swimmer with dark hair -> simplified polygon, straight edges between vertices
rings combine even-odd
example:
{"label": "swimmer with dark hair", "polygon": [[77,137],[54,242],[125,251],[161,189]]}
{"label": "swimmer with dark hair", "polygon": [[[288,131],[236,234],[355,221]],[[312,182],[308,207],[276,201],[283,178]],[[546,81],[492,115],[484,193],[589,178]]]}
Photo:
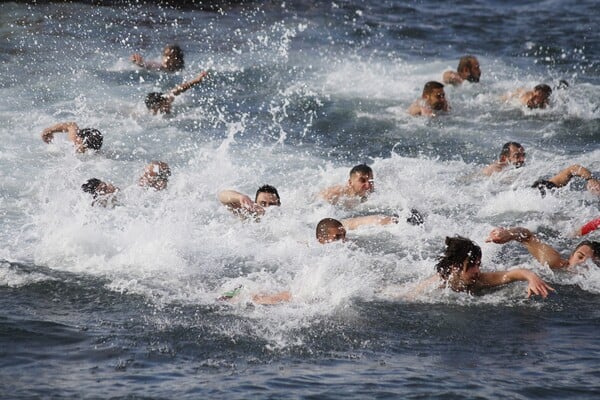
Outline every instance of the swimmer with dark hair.
{"label": "swimmer with dark hair", "polygon": [[158,113],[170,114],[171,110],[172,104],[175,99],[175,97],[201,82],[207,75],[207,71],[203,71],[194,78],[179,85],[166,93],[156,92],[152,92],[147,95],[145,101],[146,107],[155,115]]}
{"label": "swimmer with dark hair", "polygon": [[163,49],[161,62],[145,61],[143,57],[140,54],[136,53],[131,56],[131,61],[138,66],[150,70],[158,70],[168,72],[176,72],[182,70],[184,67],[184,54],[181,48],[178,45],[172,44],[167,46]]}
{"label": "swimmer with dark hair", "polygon": [[480,247],[472,241],[463,237],[457,236],[455,237],[446,237],[445,243],[446,247],[444,253],[439,259],[436,265],[436,274],[420,284],[413,291],[412,296],[417,295],[426,288],[435,284],[443,289],[447,287],[456,292],[464,292],[477,295],[483,289],[500,286],[517,281],[528,281],[527,296],[536,295],[546,298],[554,289],[547,284],[535,273],[526,269],[515,269],[502,271],[480,272],[482,253]]}
{"label": "swimmer with dark hair", "polygon": [[279,193],[275,187],[270,185],[264,185],[259,187],[255,195],[255,199],[253,200],[247,195],[234,190],[223,190],[218,193],[218,198],[220,202],[235,214],[241,217],[257,217],[265,214],[265,209],[272,206],[280,206],[281,204]]}
{"label": "swimmer with dark hair", "polygon": [[501,150],[498,160],[487,166],[482,171],[484,175],[490,176],[505,169],[510,167],[519,168],[525,164],[525,157],[526,155],[525,150],[521,144],[516,142],[511,141],[504,144]]}
{"label": "swimmer with dark hair", "polygon": [[118,204],[114,195],[120,189],[109,183],[104,182],[99,179],[95,178],[91,178],[83,184],[81,187],[83,191],[92,195],[93,199],[92,206],[99,206],[106,207],[110,206],[113,207]]}
{"label": "swimmer with dark hair", "polygon": [[562,187],[568,184],[573,177],[580,177],[586,181],[586,188],[592,195],[600,196],[600,180],[596,179],[588,169],[578,164],[574,164],[562,170],[557,174],[547,180],[543,179],[536,180],[533,184],[531,188],[538,188],[543,198],[546,194],[546,191]]}
{"label": "swimmer with dark hair", "polygon": [[79,129],[78,125],[74,122],[62,122],[43,130],[42,135],[42,140],[46,143],[50,143],[53,141],[55,133],[59,133],[66,132],[68,138],[74,145],[77,152],[82,153],[86,152],[89,149],[98,150],[102,147],[103,141],[103,135],[97,129],[89,128]]}
{"label": "swimmer with dark hair", "polygon": [[527,90],[520,88],[502,97],[503,101],[508,101],[516,97],[522,105],[526,106],[530,109],[545,109],[549,104],[550,97],[552,93],[552,89],[546,84],[540,84],[535,86],[533,90]]}
{"label": "swimmer with dark hair", "polygon": [[437,111],[449,112],[450,108],[445,95],[444,86],[441,82],[431,81],[425,84],[423,89],[421,98],[412,103],[408,110],[409,115],[414,116],[424,116],[435,117]]}
{"label": "swimmer with dark hair", "polygon": [[480,79],[481,73],[479,61],[475,56],[469,55],[461,58],[456,71],[447,71],[443,73],[442,80],[443,84],[459,85],[466,81],[473,83],[478,83]]}
{"label": "swimmer with dark hair", "polygon": [[138,182],[139,186],[153,189],[157,191],[163,190],[167,188],[168,180],[171,175],[171,171],[169,166],[166,162],[160,161],[151,161],[144,169],[144,171]]}

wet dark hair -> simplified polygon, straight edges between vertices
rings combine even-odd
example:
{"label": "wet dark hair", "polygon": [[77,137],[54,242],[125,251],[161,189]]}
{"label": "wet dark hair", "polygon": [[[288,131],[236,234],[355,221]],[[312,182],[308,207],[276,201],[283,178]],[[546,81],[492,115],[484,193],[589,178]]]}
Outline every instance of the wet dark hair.
{"label": "wet dark hair", "polygon": [[83,145],[88,148],[95,150],[99,150],[102,146],[103,142],[103,136],[101,132],[96,129],[90,128],[85,128],[77,131],[77,136],[79,136],[82,140]]}
{"label": "wet dark hair", "polygon": [[258,189],[255,196],[255,201],[256,203],[259,194],[262,193],[267,193],[274,194],[279,202],[280,202],[280,197],[276,188],[273,186],[265,184]]}
{"label": "wet dark hair", "polygon": [[165,100],[163,93],[157,92],[151,92],[146,96],[145,100],[145,104],[149,110],[155,108],[162,106],[161,105]]}
{"label": "wet dark hair", "polygon": [[567,81],[565,80],[560,80],[558,84],[554,89],[555,90],[559,90],[568,89],[569,85]]}
{"label": "wet dark hair", "polygon": [[507,157],[510,155],[510,151],[511,147],[523,148],[523,147],[520,143],[512,141],[508,142],[506,142],[502,147],[500,154],[500,157],[505,156],[503,157]]}
{"label": "wet dark hair", "polygon": [[96,178],[92,178],[85,182],[81,187],[84,192],[92,194],[92,195],[94,199],[99,196],[97,190],[98,186],[102,183],[102,181]]}
{"label": "wet dark hair", "polygon": [[579,248],[583,246],[587,246],[591,249],[593,254],[592,256],[592,260],[596,265],[600,267],[600,242],[596,241],[594,241],[584,240],[577,245],[574,251],[574,252],[578,250]]}
{"label": "wet dark hair", "polygon": [[365,174],[371,174],[373,173],[372,168],[365,164],[361,164],[354,166],[350,171],[349,176],[351,176],[356,173]]}
{"label": "wet dark hair", "polygon": [[175,61],[173,67],[169,69],[172,71],[176,71],[180,70],[184,68],[184,55],[183,51],[180,47],[179,45],[174,44],[170,44],[165,47],[165,51],[167,49],[171,50],[172,55],[171,56]]}
{"label": "wet dark hair", "polygon": [[546,193],[546,190],[549,190],[557,188],[558,186],[549,180],[539,179],[533,183],[531,187],[533,188],[537,188],[539,190],[542,197],[545,197]]}
{"label": "wet dark hair", "polygon": [[327,234],[329,228],[343,228],[343,224],[339,220],[332,218],[324,218],[318,222],[316,229],[316,236],[317,240],[321,241]]}
{"label": "wet dark hair", "polygon": [[546,95],[548,97],[551,95],[552,91],[552,89],[546,84],[540,84],[534,87],[534,91],[539,91]]}
{"label": "wet dark hair", "polygon": [[441,83],[436,81],[428,81],[424,86],[424,88],[422,94],[424,96],[430,93],[435,89],[443,89],[444,87],[445,86]]}
{"label": "wet dark hair", "polygon": [[471,265],[475,260],[480,260],[482,255],[481,248],[469,239],[459,236],[454,237],[446,237],[445,241],[446,247],[444,254],[440,257],[436,266],[436,270],[443,280],[447,280],[455,268],[461,268],[464,261],[468,258]]}

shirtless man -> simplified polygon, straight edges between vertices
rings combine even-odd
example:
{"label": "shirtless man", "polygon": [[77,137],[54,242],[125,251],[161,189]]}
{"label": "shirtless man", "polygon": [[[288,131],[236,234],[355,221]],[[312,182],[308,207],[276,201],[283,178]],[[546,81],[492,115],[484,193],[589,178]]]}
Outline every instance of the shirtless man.
{"label": "shirtless man", "polygon": [[563,258],[557,250],[547,244],[541,242],[537,236],[527,229],[522,227],[514,227],[512,228],[496,228],[491,231],[486,241],[499,244],[503,244],[511,241],[515,241],[523,244],[530,254],[542,264],[547,265],[552,269],[564,269],[572,267],[585,262],[589,259],[600,266],[600,242],[584,241],[580,242],[568,258]]}
{"label": "shirtless man", "polygon": [[88,149],[97,150],[101,148],[103,141],[103,135],[97,129],[89,128],[79,129],[78,125],[74,122],[62,122],[43,130],[42,135],[42,140],[46,143],[50,143],[53,141],[55,133],[61,133],[66,132],[68,138],[74,145],[77,152],[82,153],[86,152]]}
{"label": "shirtless man", "polygon": [[532,186],[534,188],[538,188],[544,197],[547,189],[559,188],[568,184],[573,177],[582,177],[586,182],[586,188],[592,195],[600,196],[600,180],[596,179],[588,169],[578,164],[574,164],[560,171],[559,173],[547,180],[542,179],[536,180]]}
{"label": "shirtless man", "polygon": [[526,106],[531,109],[536,109],[538,108],[543,109],[548,106],[550,97],[552,93],[552,89],[548,85],[544,84],[540,84],[535,86],[533,90],[528,91],[521,88],[518,89],[514,92],[509,93],[503,97],[503,101],[508,101],[513,98],[517,97],[520,103]]}
{"label": "shirtless man", "polygon": [[138,66],[150,70],[158,70],[168,72],[175,72],[184,68],[184,57],[182,49],[177,45],[167,45],[163,50],[161,62],[145,61],[143,57],[140,54],[136,53],[131,56],[131,61]]}
{"label": "shirtless man", "polygon": [[264,215],[266,208],[273,206],[281,206],[280,197],[276,188],[270,185],[263,185],[257,190],[254,201],[248,196],[234,190],[224,190],[218,193],[218,198],[221,203],[228,208],[235,214],[244,217],[250,216],[255,217]]}
{"label": "shirtless man", "polygon": [[368,197],[374,190],[374,182],[372,168],[365,164],[361,164],[353,167],[350,171],[348,181],[346,185],[338,185],[325,189],[319,193],[319,197],[334,205],[341,204],[348,208],[353,206],[360,202],[366,201]]}
{"label": "shirtless man", "polygon": [[186,91],[192,87],[200,83],[207,75],[207,71],[202,71],[198,76],[177,86],[165,94],[160,92],[151,92],[146,96],[145,103],[148,109],[155,115],[158,113],[170,114],[172,104],[176,96]]}
{"label": "shirtless man", "polygon": [[408,113],[412,116],[425,116],[436,117],[436,111],[442,111],[447,112],[450,108],[445,96],[444,88],[444,84],[434,81],[430,81],[425,84],[421,98],[416,100],[408,109]]}
{"label": "shirtless man", "polygon": [[519,168],[524,165],[526,153],[522,145],[516,142],[506,142],[503,146],[498,160],[487,166],[482,171],[484,175],[490,176],[507,168],[512,166],[515,168]]}
{"label": "shirtless man", "polygon": [[316,231],[316,237],[320,244],[325,244],[340,240],[345,241],[346,239],[346,234],[348,230],[353,230],[365,225],[386,225],[394,223],[398,223],[398,218],[394,216],[378,215],[373,215],[349,218],[340,220],[332,218],[324,218],[317,224]]}
{"label": "shirtless man", "polygon": [[475,56],[469,55],[461,58],[458,65],[457,71],[444,71],[442,78],[442,82],[445,84],[458,85],[462,84],[465,80],[474,83],[479,82],[481,74],[480,66],[479,62]]}
{"label": "shirtless man", "polygon": [[171,175],[171,170],[167,163],[162,161],[151,161],[145,168],[143,173],[138,182],[139,186],[153,189],[159,191],[167,188],[168,180]]}

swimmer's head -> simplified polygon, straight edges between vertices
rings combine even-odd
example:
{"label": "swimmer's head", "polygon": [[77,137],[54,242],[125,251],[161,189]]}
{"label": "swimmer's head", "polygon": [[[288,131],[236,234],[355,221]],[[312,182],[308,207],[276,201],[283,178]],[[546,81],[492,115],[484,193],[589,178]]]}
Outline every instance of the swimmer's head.
{"label": "swimmer's head", "polygon": [[586,262],[588,259],[593,261],[596,265],[600,266],[600,242],[594,241],[590,241],[586,240],[579,243],[569,258],[569,266],[574,266]]}
{"label": "swimmer's head", "polygon": [[169,71],[174,72],[180,70],[184,68],[184,55],[182,50],[179,46],[174,44],[170,44],[165,47],[163,51],[162,58],[162,64],[163,68]]}
{"label": "swimmer's head", "polygon": [[77,131],[77,137],[79,140],[79,151],[83,152],[87,149],[99,150],[102,146],[103,142],[103,136],[99,130],[91,128],[85,128]]}
{"label": "swimmer's head", "polygon": [[170,168],[167,163],[160,161],[153,161],[145,167],[143,175],[139,178],[139,185],[145,187],[150,187],[156,190],[162,190],[166,188],[168,183],[168,180],[171,175]]}
{"label": "swimmer's head", "polygon": [[474,83],[479,82],[481,74],[480,65],[478,59],[474,56],[470,55],[461,58],[458,65],[457,71],[460,76],[464,79]]}
{"label": "swimmer's head", "polygon": [[109,183],[100,180],[96,178],[92,178],[85,182],[81,187],[84,192],[91,194],[94,199],[100,196],[114,193],[119,190],[113,185]]}
{"label": "swimmer's head", "polygon": [[270,185],[262,185],[257,191],[255,197],[255,203],[260,206],[264,208],[271,206],[281,206],[280,197],[276,188]]}
{"label": "swimmer's head", "polygon": [[348,184],[354,194],[362,198],[366,198],[368,195],[374,191],[374,182],[373,171],[371,167],[365,164],[360,164],[355,166],[350,170]]}
{"label": "swimmer's head", "polygon": [[477,279],[477,274],[480,266],[482,254],[481,248],[472,241],[463,237],[457,236],[455,237],[446,237],[445,243],[446,247],[444,254],[440,257],[436,266],[436,271],[444,281],[448,281],[452,274],[459,277],[463,276],[463,283],[470,283],[467,281]]}
{"label": "swimmer's head", "polygon": [[331,218],[324,218],[317,224],[316,231],[316,237],[320,244],[324,244],[329,243],[340,240],[345,242],[346,236],[346,231],[341,222],[335,219]]}
{"label": "swimmer's head", "polygon": [[526,153],[523,147],[520,143],[511,141],[504,144],[500,154],[499,161],[508,163],[518,168],[522,167],[525,162]]}
{"label": "swimmer's head", "polygon": [[146,96],[145,103],[146,107],[151,110],[153,114],[157,114],[158,112],[163,113],[170,113],[171,105],[172,102],[170,98],[159,92],[151,92]]}
{"label": "swimmer's head", "polygon": [[438,111],[447,109],[447,101],[445,97],[444,86],[442,83],[435,81],[430,81],[425,84],[422,94],[422,97],[430,108]]}
{"label": "swimmer's head", "polygon": [[532,109],[537,108],[545,108],[549,104],[549,100],[552,90],[548,85],[544,84],[540,84],[535,86],[533,90],[533,94],[531,98],[527,102],[527,107]]}

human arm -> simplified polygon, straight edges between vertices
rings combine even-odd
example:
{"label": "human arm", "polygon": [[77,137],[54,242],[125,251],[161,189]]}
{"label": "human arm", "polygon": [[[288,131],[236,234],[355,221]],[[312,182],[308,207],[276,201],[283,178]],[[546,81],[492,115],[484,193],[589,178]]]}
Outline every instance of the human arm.
{"label": "human arm", "polygon": [[373,215],[343,219],[341,221],[343,225],[346,230],[352,230],[356,229],[361,226],[366,225],[387,225],[393,223],[398,223],[398,218],[394,216],[378,215]]}
{"label": "human arm", "polygon": [[527,297],[529,297],[533,294],[543,296],[541,297],[546,298],[550,292],[555,290],[547,284],[536,274],[526,269],[514,269],[506,271],[481,272],[477,280],[477,285],[480,287],[492,287],[504,285],[516,281],[528,281]]}
{"label": "human arm", "polygon": [[157,62],[151,61],[145,61],[141,54],[137,53],[135,53],[130,58],[133,63],[138,66],[146,69],[153,70],[158,70],[162,69],[162,64]]}
{"label": "human arm", "polygon": [[78,143],[78,138],[77,133],[79,129],[77,124],[74,122],[62,122],[64,123],[59,123],[43,130],[42,135],[42,140],[46,143],[50,143],[54,138],[54,133],[65,132],[68,134],[68,138],[74,143]]}
{"label": "human arm", "polygon": [[592,179],[592,175],[590,171],[586,168],[578,164],[574,164],[562,170],[557,174],[548,180],[554,184],[558,187],[566,186],[573,176],[581,177],[586,180]]}
{"label": "human arm", "polygon": [[176,96],[186,91],[195,85],[199,84],[206,77],[208,73],[206,71],[202,71],[194,78],[179,85],[178,85],[169,92],[170,95],[175,96]]}
{"label": "human arm", "polygon": [[338,203],[341,198],[345,196],[345,187],[340,185],[336,185],[323,190],[319,193],[319,197],[323,199],[329,203],[335,205]]}
{"label": "human arm", "polygon": [[252,299],[254,303],[258,304],[267,305],[272,305],[284,302],[289,302],[292,297],[291,293],[288,291],[283,291],[278,293],[269,295],[267,294],[257,294],[253,295]]}
{"label": "human arm", "polygon": [[495,161],[495,162],[483,168],[482,173],[487,176],[491,176],[495,173],[501,172],[508,164],[507,162]]}
{"label": "human arm", "polygon": [[418,99],[411,104],[407,111],[411,116],[418,116],[423,115],[423,108],[421,105],[421,101],[422,100]]}
{"label": "human arm", "polygon": [[592,220],[585,224],[576,231],[576,235],[578,236],[582,236],[587,234],[599,228],[600,228],[600,217],[597,218],[593,220]]}
{"label": "human arm", "polygon": [[445,84],[457,85],[462,84],[464,80],[463,79],[457,72],[449,70],[450,71],[445,71],[442,76],[442,82]]}
{"label": "human arm", "polygon": [[260,215],[264,214],[264,209],[258,205],[254,203],[254,201],[246,195],[241,193],[234,190],[224,190],[218,193],[218,198],[221,203],[227,207],[236,210],[247,210],[252,213],[255,213]]}
{"label": "human arm", "polygon": [[567,267],[569,262],[563,259],[558,252],[552,247],[540,241],[532,232],[525,228],[520,227],[508,228],[496,228],[491,231],[486,241],[501,244],[511,241],[516,241],[522,243],[531,255],[535,258],[542,264],[547,264],[551,269]]}

